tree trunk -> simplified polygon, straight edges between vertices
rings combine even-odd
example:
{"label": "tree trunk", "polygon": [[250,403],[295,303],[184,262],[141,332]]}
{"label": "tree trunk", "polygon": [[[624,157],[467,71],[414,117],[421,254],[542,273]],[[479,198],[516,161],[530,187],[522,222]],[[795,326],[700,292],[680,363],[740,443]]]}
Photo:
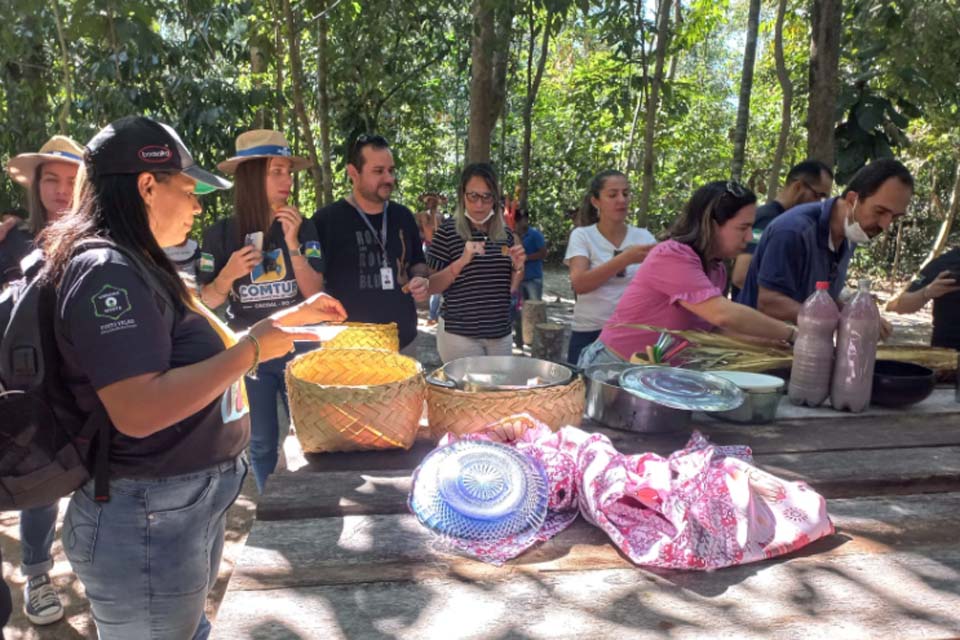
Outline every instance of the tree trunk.
{"label": "tree trunk", "polygon": [[960,160],[958,160],[957,168],[949,206],[934,244],[930,252],[926,258],[922,266],[924,266],[940,255],[945,248],[954,222],[960,209]]}
{"label": "tree trunk", "polygon": [[780,175],[792,124],[792,108],[793,86],[785,63],[783,45],[783,29],[787,0],[779,0],[775,29],[774,48],[777,75],[782,94],[781,123],[778,141],[767,185],[767,200],[773,200],[779,191]]}
{"label": "tree trunk", "polygon": [[506,75],[509,56],[509,44],[513,13],[513,4],[511,0],[474,0],[471,10],[474,20],[474,27],[471,52],[470,113],[466,157],[468,163],[489,161],[492,131],[503,108],[506,91]]}
{"label": "tree trunk", "polygon": [[900,220],[897,226],[897,229],[894,258],[890,273],[889,281],[894,282],[898,281],[898,276],[902,254],[903,240],[903,231],[905,224],[904,220]]}
{"label": "tree trunk", "polygon": [[319,121],[321,138],[322,174],[322,188],[323,200],[319,203],[325,206],[333,202],[332,169],[330,130],[330,110],[327,83],[329,72],[327,44],[328,26],[325,14],[328,9],[326,0],[319,5],[323,16],[318,21],[317,33],[318,47],[317,76]]}
{"label": "tree trunk", "polygon": [[734,134],[733,157],[731,169],[731,177],[737,181],[741,180],[745,157],[745,149],[748,132],[749,122],[750,99],[752,91],[753,75],[756,51],[760,8],[760,0],[750,0],[745,48],[744,53],[737,117]]}
{"label": "tree trunk", "polygon": [[524,131],[523,135],[521,188],[519,208],[527,211],[532,139],[532,113],[545,68],[551,32],[554,28],[554,21],[559,17],[548,11],[543,28],[543,34],[535,75],[532,68],[535,45],[534,10],[531,2],[530,21],[530,40],[528,49],[527,72],[527,95],[524,103],[523,118]]}
{"label": "tree trunk", "polygon": [[812,31],[809,81],[808,134],[807,154],[809,158],[824,162],[828,166],[833,167],[835,163],[834,131],[835,121],[836,98],[838,93],[838,68],[842,27],[842,0],[812,0],[811,13]]}
{"label": "tree trunk", "polygon": [[656,116],[659,104],[659,94],[664,73],[665,56],[668,43],[671,0],[660,0],[657,15],[656,59],[654,73],[650,90],[648,94],[644,142],[643,171],[642,185],[638,213],[638,225],[642,227],[647,225],[649,203],[652,193],[654,182],[654,141],[656,122]]}
{"label": "tree trunk", "polygon": [[[682,3],[678,0],[675,5],[675,33],[679,33],[682,28],[683,21],[682,8]],[[671,58],[669,69],[667,76],[667,80],[670,84],[674,81],[677,64],[680,53],[678,50]]]}
{"label": "tree trunk", "polygon": [[634,109],[634,113],[628,138],[625,166],[623,172],[628,179],[635,163],[635,142],[640,113],[645,102],[649,68],[646,50],[646,40],[645,25],[643,13],[644,5],[643,0],[637,0],[636,6],[637,18],[639,26],[639,34],[641,69],[641,81]]}
{"label": "tree trunk", "polygon": [[59,9],[59,0],[53,0],[52,3],[61,55],[62,72],[65,92],[65,99],[58,115],[59,130],[62,135],[68,135],[69,117],[73,100],[72,79],[70,60],[65,38],[63,24]]}
{"label": "tree trunk", "polygon": [[[262,48],[255,45],[251,45],[249,51],[253,84],[258,87],[262,87],[263,83],[263,74],[267,72],[267,67],[266,56]],[[254,128],[271,128],[269,113],[266,107],[258,109],[254,118]]]}
{"label": "tree trunk", "polygon": [[318,161],[317,153],[312,131],[310,120],[305,108],[303,86],[303,73],[300,55],[299,42],[299,29],[289,0],[282,0],[283,11],[287,27],[287,36],[289,48],[291,78],[294,98],[294,110],[301,127],[304,141],[312,164],[310,169],[314,180],[315,190],[315,202],[322,202],[322,183],[323,177]]}

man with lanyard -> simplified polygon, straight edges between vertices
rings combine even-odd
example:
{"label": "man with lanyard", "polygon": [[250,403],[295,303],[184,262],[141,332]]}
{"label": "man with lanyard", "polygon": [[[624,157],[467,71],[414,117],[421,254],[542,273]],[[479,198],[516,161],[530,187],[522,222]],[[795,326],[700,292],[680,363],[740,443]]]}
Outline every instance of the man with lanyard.
{"label": "man with lanyard", "polygon": [[[857,172],[840,197],[798,206],[778,217],[764,231],[751,263],[743,288],[737,301],[778,319],[795,323],[802,304],[815,289],[816,281],[829,281],[831,296],[837,301],[844,286],[849,263],[857,246],[869,243],[905,214],[913,193],[913,178],[905,166],[893,159],[881,159],[874,161]],[[891,330],[890,324],[882,320],[881,337],[886,338]]]}
{"label": "man with lanyard", "polygon": [[757,208],[755,221],[753,225],[753,239],[747,245],[746,250],[736,258],[731,274],[732,290],[732,298],[736,299],[744,283],[751,260],[764,230],[773,220],[794,207],[803,204],[827,199],[832,189],[834,174],[828,166],[818,160],[806,160],[793,166],[788,173],[783,187],[774,199]]}
{"label": "man with lanyard", "polygon": [[409,355],[415,355],[409,347],[417,336],[417,319],[415,302],[428,300],[428,274],[416,221],[410,209],[389,200],[396,184],[394,160],[387,141],[381,136],[360,135],[351,147],[346,168],[354,189],[349,196],[317,211],[312,220],[316,227],[325,261],[323,276],[325,291],[341,301],[352,321],[376,323],[397,322],[401,349]]}

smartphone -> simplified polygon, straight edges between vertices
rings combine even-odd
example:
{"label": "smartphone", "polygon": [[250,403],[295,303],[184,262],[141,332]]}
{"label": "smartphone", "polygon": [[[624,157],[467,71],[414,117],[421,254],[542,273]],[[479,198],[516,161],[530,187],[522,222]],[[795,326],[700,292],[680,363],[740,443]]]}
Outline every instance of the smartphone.
{"label": "smartphone", "polygon": [[263,251],[263,239],[264,235],[263,232],[254,232],[248,233],[245,237],[244,244],[252,246],[259,251]]}

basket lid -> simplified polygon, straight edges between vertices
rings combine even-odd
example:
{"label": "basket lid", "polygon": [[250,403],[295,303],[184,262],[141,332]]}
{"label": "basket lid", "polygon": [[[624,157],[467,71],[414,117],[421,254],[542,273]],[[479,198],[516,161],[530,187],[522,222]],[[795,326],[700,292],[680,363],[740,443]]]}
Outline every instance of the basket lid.
{"label": "basket lid", "polygon": [[536,535],[546,518],[548,505],[548,483],[545,472],[539,463],[510,447],[499,443],[473,440],[461,440],[432,451],[415,470],[409,502],[410,509],[422,524],[437,533],[454,538],[485,542],[491,542],[517,536]]}
{"label": "basket lid", "polygon": [[727,411],[739,407],[745,399],[743,392],[733,383],[721,377],[704,372],[661,366],[636,366],[625,370],[620,376],[619,382],[622,388],[639,397],[674,409],[701,411]]}

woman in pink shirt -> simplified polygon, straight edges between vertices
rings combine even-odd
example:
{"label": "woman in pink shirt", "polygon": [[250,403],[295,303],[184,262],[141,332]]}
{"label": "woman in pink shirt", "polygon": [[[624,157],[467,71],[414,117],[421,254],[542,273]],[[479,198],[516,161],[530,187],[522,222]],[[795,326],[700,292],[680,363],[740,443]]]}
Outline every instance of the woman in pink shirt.
{"label": "woman in pink shirt", "polygon": [[726,281],[726,270],[722,261],[734,257],[743,251],[751,237],[756,208],[756,195],[736,182],[710,182],[697,190],[669,231],[667,239],[652,249],[635,274],[597,341],[583,351],[580,366],[628,360],[631,355],[656,342],[659,334],[626,326],[640,324],[675,330],[719,330],[741,336],[769,341],[793,341],[797,335],[794,327],[727,299],[723,294]]}

